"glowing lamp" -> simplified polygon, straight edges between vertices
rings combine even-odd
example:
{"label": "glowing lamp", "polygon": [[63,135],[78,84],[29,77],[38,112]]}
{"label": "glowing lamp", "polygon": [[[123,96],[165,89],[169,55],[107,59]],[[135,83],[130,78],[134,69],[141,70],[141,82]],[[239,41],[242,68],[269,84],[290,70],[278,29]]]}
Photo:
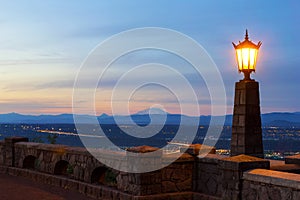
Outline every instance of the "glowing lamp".
{"label": "glowing lamp", "polygon": [[257,59],[258,51],[262,43],[259,40],[258,44],[255,44],[249,40],[248,33],[247,29],[246,31],[245,40],[242,42],[239,41],[239,44],[235,45],[237,44],[232,43],[235,49],[239,72],[243,72],[244,74],[244,80],[252,80],[250,79],[250,75],[253,71],[254,73],[256,68],[256,63]]}

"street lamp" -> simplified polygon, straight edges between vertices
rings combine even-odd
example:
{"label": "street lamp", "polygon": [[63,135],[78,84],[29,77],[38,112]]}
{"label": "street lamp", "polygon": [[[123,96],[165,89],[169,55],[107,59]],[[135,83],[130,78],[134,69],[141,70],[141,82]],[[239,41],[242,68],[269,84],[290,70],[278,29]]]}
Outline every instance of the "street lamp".
{"label": "street lamp", "polygon": [[250,74],[255,71],[256,64],[258,51],[262,43],[255,44],[249,40],[247,29],[245,39],[245,40],[237,45],[233,44],[235,49],[239,72],[244,72],[244,79],[236,82],[235,87],[235,93],[232,128],[231,147],[231,156],[234,156],[242,154],[263,158],[264,157],[263,150],[262,134],[261,123],[260,108],[259,87],[259,82],[250,79]]}
{"label": "street lamp", "polygon": [[233,45],[236,51],[236,55],[238,66],[238,68],[239,72],[243,72],[244,74],[244,80],[251,80],[250,78],[250,74],[253,72],[255,72],[256,66],[257,57],[258,51],[262,43],[259,40],[258,44],[255,44],[249,40],[248,33],[247,29],[246,31],[245,39],[243,42],[239,42],[237,45],[232,42]]}

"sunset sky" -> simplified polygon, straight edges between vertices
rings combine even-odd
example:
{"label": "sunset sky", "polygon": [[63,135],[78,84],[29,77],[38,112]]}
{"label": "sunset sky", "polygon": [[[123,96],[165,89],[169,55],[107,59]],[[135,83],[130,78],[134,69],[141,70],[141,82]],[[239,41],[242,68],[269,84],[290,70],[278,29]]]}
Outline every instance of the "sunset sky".
{"label": "sunset sky", "polygon": [[[216,64],[222,76],[225,86],[227,97],[228,113],[232,112],[234,89],[234,83],[243,77],[237,71],[234,50],[231,42],[237,42],[244,39],[245,29],[249,30],[250,39],[254,42],[263,41],[259,54],[256,73],[251,76],[260,82],[261,102],[262,112],[286,111],[291,112],[300,111],[300,77],[300,27],[299,23],[300,15],[300,2],[296,0],[278,1],[263,1],[259,0],[245,1],[240,0],[214,1],[209,0],[199,1],[137,1],[100,1],[92,0],[88,1],[34,0],[16,0],[14,1],[1,1],[0,18],[0,113],[16,112],[26,114],[55,114],[72,112],[72,94],[75,78],[81,64],[91,51],[100,43],[109,37],[120,32],[135,28],[146,27],[160,27],[176,30],[192,38],[205,48]],[[174,97],[166,95],[162,98],[164,89],[152,86],[143,89],[149,92],[141,93],[136,97],[136,101],[130,102],[132,113],[147,108],[154,103],[158,104],[162,101],[167,111],[175,113],[179,110],[174,104]],[[132,55],[125,61],[138,59],[140,64],[152,61],[149,57],[160,57],[156,61],[177,65],[181,65],[168,55],[162,57],[154,52],[146,52]],[[101,97],[97,106],[97,114],[112,112],[106,107],[109,102],[105,96],[109,91],[96,94]],[[201,114],[210,114],[209,95],[204,90],[199,102],[203,108]],[[119,106],[123,107],[128,102],[120,102]],[[204,84],[199,86],[199,90],[203,90]],[[191,112],[186,114],[193,115],[191,104]],[[122,69],[122,59],[119,63]],[[123,113],[121,109],[119,114]]]}

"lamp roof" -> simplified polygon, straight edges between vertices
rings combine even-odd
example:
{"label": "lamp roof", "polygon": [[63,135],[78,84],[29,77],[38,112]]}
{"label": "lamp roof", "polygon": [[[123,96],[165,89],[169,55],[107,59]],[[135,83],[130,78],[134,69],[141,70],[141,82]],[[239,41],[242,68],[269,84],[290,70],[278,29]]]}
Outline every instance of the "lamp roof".
{"label": "lamp roof", "polygon": [[248,32],[246,28],[245,40],[242,42],[239,41],[239,45],[238,43],[237,45],[232,42],[233,45],[235,49],[248,48],[250,48],[259,49],[262,43],[263,42],[259,41],[258,44],[256,44],[249,40]]}

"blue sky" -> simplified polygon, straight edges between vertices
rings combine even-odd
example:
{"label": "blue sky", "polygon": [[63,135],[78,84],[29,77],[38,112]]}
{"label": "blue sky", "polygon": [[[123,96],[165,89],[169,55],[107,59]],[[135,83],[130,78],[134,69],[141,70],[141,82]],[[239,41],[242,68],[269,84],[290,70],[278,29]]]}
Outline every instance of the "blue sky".
{"label": "blue sky", "polygon": [[[20,1],[1,1],[0,24],[0,75],[1,79],[0,92],[0,99],[1,113],[16,112],[32,114],[51,113],[72,113],[72,89],[76,74],[82,62],[93,48],[101,42],[112,35],[129,29],[143,27],[160,27],[173,29],[189,36],[203,46],[215,62],[220,71],[225,84],[228,108],[228,114],[232,111],[234,83],[243,77],[237,73],[234,51],[231,42],[237,42],[243,40],[245,29],[249,30],[250,39],[255,42],[262,41],[262,46],[259,55],[256,74],[252,75],[260,84],[262,112],[283,111],[300,111],[299,94],[300,39],[299,11],[300,4],[297,0],[291,1],[237,1],[230,0],[224,1],[113,1],[58,1],[48,0],[40,1],[36,0]],[[156,95],[151,93],[152,100],[146,95],[139,96],[139,102],[151,102]],[[147,62],[147,56],[139,53],[139,59]],[[201,101],[205,107],[209,102],[206,96]],[[138,103],[135,109],[143,109],[142,105],[149,104]],[[102,107],[96,112],[100,113],[109,111]],[[164,103],[173,102],[172,98],[165,98]],[[209,108],[204,110],[203,114],[209,114]],[[173,111],[172,105],[169,111]],[[152,92],[157,89],[152,88]]]}

